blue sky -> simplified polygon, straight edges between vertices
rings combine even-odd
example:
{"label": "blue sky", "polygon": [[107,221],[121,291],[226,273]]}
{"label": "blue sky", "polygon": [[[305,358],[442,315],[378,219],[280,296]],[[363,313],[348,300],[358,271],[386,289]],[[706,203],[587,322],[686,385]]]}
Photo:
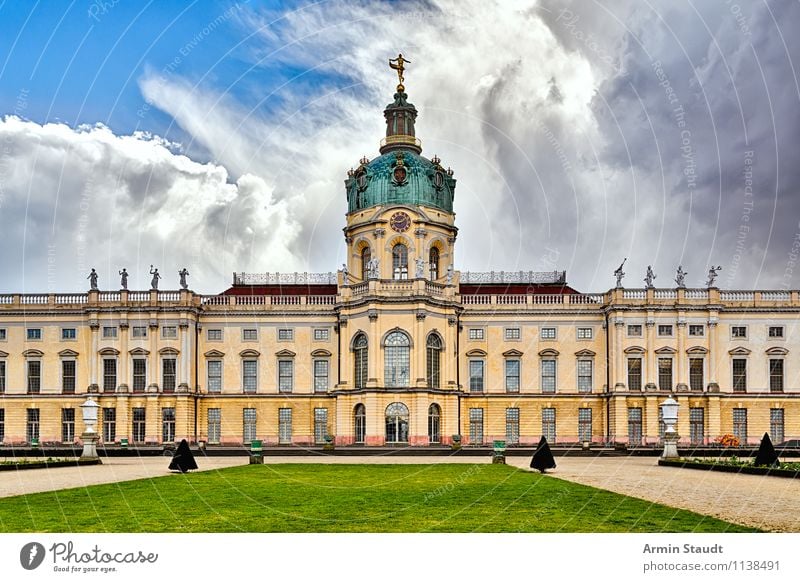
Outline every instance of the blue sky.
{"label": "blue sky", "polygon": [[[798,73],[800,4],[789,0],[735,4],[725,0],[598,3],[573,0],[470,0],[270,2],[149,2],[97,1],[0,2],[0,225],[5,251],[0,257],[0,291],[82,290],[91,266],[112,289],[123,265],[132,275],[131,285],[146,287],[150,263],[171,274],[186,265],[196,289],[214,293],[228,284],[231,271],[333,271],[344,261],[344,177],[363,155],[374,157],[383,131],[382,108],[391,100],[395,81],[386,59],[402,51],[412,62],[405,74],[409,98],[420,111],[417,127],[425,156],[439,155],[458,180],[455,207],[460,234],[454,262],[461,271],[566,269],[572,286],[598,292],[613,285],[613,269],[628,256],[629,287],[640,285],[648,264],[658,273],[657,284],[671,285],[677,265],[683,265],[689,285],[702,285],[710,265],[723,265],[720,283],[726,288],[800,287],[792,260],[799,228],[800,84]],[[674,113],[676,103],[685,111],[680,121]]]}

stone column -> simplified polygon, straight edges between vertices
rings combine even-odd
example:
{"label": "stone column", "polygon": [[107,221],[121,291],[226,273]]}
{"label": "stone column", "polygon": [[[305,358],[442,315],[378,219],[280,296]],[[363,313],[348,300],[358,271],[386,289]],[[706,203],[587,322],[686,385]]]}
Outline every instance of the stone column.
{"label": "stone column", "polygon": [[379,383],[378,374],[378,361],[381,355],[381,341],[377,324],[378,318],[378,314],[376,309],[369,309],[368,314],[370,323],[369,342],[368,373],[367,387],[377,387]]}
{"label": "stone column", "polygon": [[177,376],[176,381],[178,392],[189,392],[189,378],[190,374],[189,369],[190,354],[189,329],[189,323],[188,319],[181,319],[179,327],[181,351],[180,356],[180,366],[176,366],[176,372]]}
{"label": "stone column", "polygon": [[[416,386],[422,388],[427,387],[425,360],[426,350],[426,340],[424,326],[426,315],[425,311],[420,309],[416,313],[416,328],[414,349],[416,353],[414,358],[416,371],[414,371],[416,375],[412,374],[411,377],[416,377]],[[415,384],[409,382],[410,386]]]}
{"label": "stone column", "polygon": [[719,387],[717,374],[718,342],[718,322],[716,316],[711,316],[708,323],[709,343],[708,366],[709,375],[708,392],[719,392]]}
{"label": "stone column", "polygon": [[[611,347],[614,357],[609,359],[609,363],[613,363],[611,378],[614,384],[613,387],[614,391],[621,391],[626,389],[627,383],[623,337],[625,321],[621,316],[617,315],[614,320],[614,325],[613,340],[611,343]],[[606,332],[610,333],[611,329]]]}
{"label": "stone column", "polygon": [[352,353],[350,347],[351,338],[348,332],[348,324],[347,316],[339,314],[338,328],[336,331],[340,336],[340,354],[339,356],[340,368],[337,372],[337,381],[340,381],[336,388],[347,388],[350,384],[350,378],[354,378],[354,372],[352,360]]}
{"label": "stone column", "polygon": [[[129,387],[128,383],[129,373],[128,367],[130,359],[129,350],[129,324],[127,318],[120,321],[120,353],[118,365],[119,370],[118,392],[129,392]],[[119,427],[119,419],[118,424]]]}
{"label": "stone column", "polygon": [[[157,318],[150,318],[149,327],[150,353],[148,357],[147,374],[147,392],[158,392],[158,380],[159,376],[158,363],[158,336],[159,328]],[[155,291],[151,291],[151,295],[155,294]]]}
{"label": "stone column", "polygon": [[[685,350],[685,339],[687,328],[687,324],[684,315],[679,312],[676,330],[677,335],[676,374],[676,380],[677,378],[676,389],[679,392],[688,391],[688,379],[686,370],[687,366]],[[687,425],[687,431],[683,432],[679,426],[678,431],[680,435],[688,434],[688,423]]]}
{"label": "stone column", "polygon": [[657,372],[655,362],[655,322],[652,313],[648,313],[646,324],[646,351],[645,390],[657,390]]}
{"label": "stone column", "polygon": [[99,392],[98,377],[98,368],[99,332],[99,320],[90,320],[89,324],[91,331],[91,344],[89,361],[90,365],[90,380],[88,390],[90,392]]}
{"label": "stone column", "polygon": [[457,325],[457,318],[453,315],[447,316],[447,325],[444,336],[443,367],[442,388],[452,388],[457,389],[456,380],[456,366],[458,356],[456,352],[457,336],[458,332]]}

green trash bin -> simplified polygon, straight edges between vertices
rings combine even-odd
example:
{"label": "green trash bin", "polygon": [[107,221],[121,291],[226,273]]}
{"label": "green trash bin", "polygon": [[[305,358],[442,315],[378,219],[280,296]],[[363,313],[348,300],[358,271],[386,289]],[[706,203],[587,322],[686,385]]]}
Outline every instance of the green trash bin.
{"label": "green trash bin", "polygon": [[120,447],[124,449],[127,449],[129,442],[127,438],[121,438],[120,441]]}
{"label": "green trash bin", "polygon": [[263,464],[263,458],[262,454],[263,450],[261,440],[251,440],[249,464]]}
{"label": "green trash bin", "polygon": [[506,441],[502,440],[494,440],[493,443],[493,453],[492,464],[505,464]]}
{"label": "green trash bin", "polygon": [[32,448],[38,448],[40,444],[39,439],[40,438],[33,438],[30,443]]}

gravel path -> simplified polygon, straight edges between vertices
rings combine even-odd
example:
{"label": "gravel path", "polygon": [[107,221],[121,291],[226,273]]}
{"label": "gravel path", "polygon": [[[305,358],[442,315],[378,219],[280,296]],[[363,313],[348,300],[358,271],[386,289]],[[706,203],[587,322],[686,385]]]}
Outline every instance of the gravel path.
{"label": "gravel path", "polygon": [[[715,517],[740,524],[778,532],[800,532],[800,482],[793,479],[660,467],[655,457],[623,457],[595,458],[565,456],[555,458],[559,467],[550,473],[556,477]],[[162,457],[106,458],[103,465],[20,471],[0,472],[0,497],[169,475],[168,460]],[[391,455],[366,457],[320,456],[296,457],[265,457],[268,464],[293,463],[379,464],[385,463],[421,464],[442,462],[467,464],[491,462],[488,457],[424,457]],[[209,457],[197,459],[201,470],[213,470],[246,464],[248,457]],[[527,469],[529,461],[527,457],[507,457],[510,465]]]}

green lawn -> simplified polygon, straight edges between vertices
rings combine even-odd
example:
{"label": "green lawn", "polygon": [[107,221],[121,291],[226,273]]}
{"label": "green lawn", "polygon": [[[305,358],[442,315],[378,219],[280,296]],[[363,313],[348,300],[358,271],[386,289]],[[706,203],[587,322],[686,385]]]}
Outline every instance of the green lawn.
{"label": "green lawn", "polygon": [[482,464],[384,465],[279,464],[241,466],[222,470],[147,479],[0,499],[0,530],[4,532],[482,532],[734,532],[754,530],[701,515],[501,465]]}

